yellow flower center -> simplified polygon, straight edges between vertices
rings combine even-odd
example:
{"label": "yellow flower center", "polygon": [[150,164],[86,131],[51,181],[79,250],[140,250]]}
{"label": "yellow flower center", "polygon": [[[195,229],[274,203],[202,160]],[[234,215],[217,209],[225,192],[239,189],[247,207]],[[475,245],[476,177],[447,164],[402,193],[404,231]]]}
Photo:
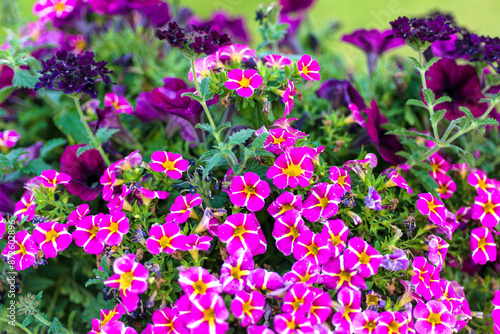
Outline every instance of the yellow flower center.
{"label": "yellow flower center", "polygon": [[445,184],[442,185],[437,189],[438,193],[445,194],[448,192],[448,186]]}
{"label": "yellow flower center", "polygon": [[310,252],[315,255],[317,255],[319,252],[319,250],[317,246],[313,244],[309,246],[308,247],[309,252]]}
{"label": "yellow flower center", "polygon": [[256,195],[256,190],[254,186],[245,186],[244,192],[248,194],[254,195],[255,193]]}
{"label": "yellow flower center", "polygon": [[307,66],[303,66],[302,71],[304,75],[306,75],[310,72]]}
{"label": "yellow flower center", "polygon": [[433,172],[435,173],[439,171],[440,169],[440,164],[436,163],[433,163],[431,166]]}
{"label": "yellow flower center", "polygon": [[306,272],[306,274],[305,275],[300,277],[300,281],[304,283],[306,283],[311,277],[311,275],[310,274]]}
{"label": "yellow flower center", "polygon": [[159,243],[162,249],[168,247],[170,244],[171,240],[172,239],[166,236],[164,236],[160,239]]}
{"label": "yellow flower center", "polygon": [[244,234],[246,231],[245,227],[241,226],[237,227],[236,227],[234,231],[234,236],[237,237],[238,237]]}
{"label": "yellow flower center", "polygon": [[366,297],[366,301],[368,305],[377,305],[379,301],[379,300],[378,296],[374,295],[367,295]]}
{"label": "yellow flower center", "polygon": [[233,278],[238,280],[241,279],[241,271],[239,267],[232,267],[230,273],[231,271],[231,275]]}
{"label": "yellow flower center", "polygon": [[119,228],[119,227],[118,223],[112,222],[110,225],[109,229],[111,233],[117,233]]}
{"label": "yellow flower center", "polygon": [[248,302],[245,302],[242,306],[243,313],[247,313],[248,315],[252,309],[251,301],[246,301]]}
{"label": "yellow flower center", "polygon": [[362,252],[359,257],[359,262],[364,265],[368,264],[370,261],[370,256],[364,252]]}
{"label": "yellow flower center", "polygon": [[435,213],[435,208],[439,207],[439,205],[436,205],[434,202],[434,200],[430,200],[432,201],[428,202],[428,207],[431,212]]}
{"label": "yellow flower center", "polygon": [[320,197],[319,201],[322,208],[324,208],[329,204],[329,200],[326,196],[321,198]]}
{"label": "yellow flower center", "polygon": [[335,246],[339,245],[342,241],[340,237],[340,233],[339,235],[331,237],[330,239],[331,243]]}
{"label": "yellow flower center", "polygon": [[303,172],[302,168],[298,165],[293,165],[293,164],[284,169],[283,172],[284,174],[289,176],[294,177],[299,176]]}
{"label": "yellow flower center", "polygon": [[298,230],[295,226],[291,226],[290,229],[290,235],[294,237],[295,238],[297,238],[299,234]]}
{"label": "yellow flower center", "polygon": [[365,328],[370,329],[375,329],[376,327],[376,322],[372,321],[368,321],[365,325]]}
{"label": "yellow flower center", "polygon": [[65,4],[63,2],[59,2],[55,4],[54,7],[57,12],[63,11],[65,8]]}
{"label": "yellow flower center", "polygon": [[204,311],[204,320],[206,321],[213,322],[215,319],[215,311],[211,308]]}
{"label": "yellow flower center", "polygon": [[298,299],[292,303],[292,306],[294,309],[295,310],[299,309],[301,305],[302,306],[305,302],[304,299]]}
{"label": "yellow flower center", "polygon": [[296,327],[297,327],[293,318],[292,319],[289,323],[287,320],[287,327],[290,329],[296,329]]}
{"label": "yellow flower center", "polygon": [[168,160],[163,163],[163,167],[166,169],[164,170],[171,171],[175,170],[175,163],[171,161]]}
{"label": "yellow flower center", "polygon": [[285,204],[287,205],[283,205],[280,212],[278,213],[281,214],[282,214],[290,210],[291,210],[295,209],[293,205],[289,204]]}
{"label": "yellow flower center", "polygon": [[484,249],[484,248],[487,244],[486,238],[481,238],[478,242],[478,248],[483,249]]}
{"label": "yellow flower center", "polygon": [[344,311],[343,316],[345,318],[349,318],[349,314],[353,311],[352,310],[349,305],[345,305],[344,307]]}
{"label": "yellow flower center", "polygon": [[89,232],[90,233],[93,235],[91,236],[95,236],[99,230],[99,227],[97,226],[93,226]]}
{"label": "yellow flower center", "polygon": [[487,189],[486,188],[486,183],[484,179],[479,179],[478,182],[478,188],[482,189],[483,190]]}
{"label": "yellow flower center", "polygon": [[345,184],[345,180],[346,176],[339,175],[337,182],[340,186],[343,186]]}
{"label": "yellow flower center", "polygon": [[490,201],[484,205],[484,209],[485,213],[495,214],[494,213],[494,208],[497,206]]}
{"label": "yellow flower center", "polygon": [[193,286],[194,290],[199,294],[205,294],[207,290],[207,285],[202,281],[198,281],[193,284]]}
{"label": "yellow flower center", "polygon": [[56,239],[59,235],[59,233],[54,230],[49,231],[46,235],[46,242],[50,242]]}
{"label": "yellow flower center", "polygon": [[134,279],[134,275],[132,271],[125,273],[123,273],[120,277],[120,281],[119,279],[120,286],[120,290],[126,290],[130,288]]}
{"label": "yellow flower center", "polygon": [[250,80],[247,78],[242,78],[240,82],[239,82],[241,87],[249,87],[250,85]]}
{"label": "yellow flower center", "polygon": [[280,144],[286,140],[285,138],[279,137],[273,137],[273,144],[279,145]]}
{"label": "yellow flower center", "polygon": [[431,313],[428,318],[428,322],[435,324],[441,323],[441,318],[440,314],[436,313]]}
{"label": "yellow flower center", "polygon": [[339,275],[342,280],[346,281],[350,281],[351,277],[351,274],[350,273],[346,271],[342,271]]}
{"label": "yellow flower center", "polygon": [[388,326],[389,331],[390,329],[390,333],[398,333],[399,331],[400,325],[395,321],[391,322]]}
{"label": "yellow flower center", "polygon": [[18,253],[21,253],[22,255],[26,255],[27,253],[26,247],[22,244],[19,244],[20,250],[19,248]]}

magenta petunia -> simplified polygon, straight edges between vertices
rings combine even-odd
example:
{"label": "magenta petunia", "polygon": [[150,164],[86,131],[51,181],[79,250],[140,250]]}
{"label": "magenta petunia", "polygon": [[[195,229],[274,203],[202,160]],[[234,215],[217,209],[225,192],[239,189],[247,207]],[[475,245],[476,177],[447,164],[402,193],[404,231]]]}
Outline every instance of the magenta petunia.
{"label": "magenta petunia", "polygon": [[312,176],[314,170],[314,166],[309,156],[304,153],[305,149],[301,147],[293,148],[288,152],[283,153],[276,158],[274,165],[270,167],[267,173],[267,177],[273,180],[274,185],[280,189],[284,189],[288,186],[295,188],[300,185],[302,187],[306,187],[310,185],[309,181]]}
{"label": "magenta petunia", "polygon": [[353,325],[353,321],[357,314],[361,313],[361,292],[357,290],[353,290],[349,288],[342,288],[337,295],[337,299],[338,303],[337,312],[333,315],[332,322],[335,326],[337,332],[346,333],[352,333],[354,328]]}
{"label": "magenta petunia", "polygon": [[114,170],[116,166],[116,163],[114,163],[108,167],[104,172],[99,181],[102,186],[102,196],[103,200],[107,201],[111,200],[114,194],[114,187],[117,186],[124,184],[122,180],[117,180],[116,175]]}
{"label": "magenta petunia", "polygon": [[455,217],[458,224],[459,222],[459,228],[461,229],[465,228],[468,222],[470,221],[471,217],[471,207],[467,206],[464,206],[459,208],[457,212],[455,213]]}
{"label": "magenta petunia", "polygon": [[338,203],[340,203],[340,198],[334,190],[334,185],[330,185],[327,183],[317,183],[311,190],[303,205],[302,215],[310,221],[315,222],[321,219],[325,220],[335,215],[338,210]]}
{"label": "magenta petunia", "polygon": [[110,246],[115,246],[120,244],[122,240],[124,235],[127,234],[130,228],[129,220],[124,212],[117,212],[110,215],[105,215],[102,219],[99,225],[99,231],[96,236],[98,241]]}
{"label": "magenta petunia", "polygon": [[195,194],[189,193],[184,196],[181,195],[176,198],[170,210],[172,212],[166,216],[166,222],[174,222],[178,224],[182,224],[187,221],[187,219],[195,214],[193,208],[202,204],[202,200],[200,194]]}
{"label": "magenta petunia", "polygon": [[177,249],[181,249],[185,244],[185,236],[180,233],[179,225],[172,223],[166,223],[162,225],[155,225],[150,228],[149,233],[149,237],[146,241],[146,246],[148,250],[151,254],[159,254],[160,252],[164,252],[168,254],[173,254]]}
{"label": "magenta petunia", "polygon": [[33,232],[33,236],[40,247],[40,248],[44,253],[46,258],[52,258],[56,257],[58,252],[65,250],[70,245],[72,241],[72,237],[67,230],[67,226],[59,223],[53,222],[48,222],[44,223],[38,223],[35,228]]}
{"label": "magenta petunia", "polygon": [[435,179],[436,179],[441,175],[445,175],[448,170],[450,169],[450,165],[449,164],[442,156],[437,153],[434,153],[429,159],[429,160],[431,167],[430,175]]}
{"label": "magenta petunia", "polygon": [[327,289],[340,289],[344,287],[348,287],[351,289],[357,290],[366,288],[366,284],[362,276],[359,274],[357,269],[355,267],[354,269],[346,264],[343,256],[339,256],[328,262],[323,265],[323,269],[322,274],[319,281],[320,284],[324,284]]}
{"label": "magenta petunia", "polygon": [[229,316],[229,313],[225,305],[223,298],[214,292],[210,292],[202,295],[199,299],[194,300],[192,305],[191,310],[187,324],[187,328],[191,329],[191,333],[195,332],[215,334],[224,334],[229,327],[226,321]]}
{"label": "magenta petunia", "polygon": [[347,190],[348,192],[351,188],[351,182],[349,173],[345,170],[341,168],[334,166],[332,166],[329,171],[329,175],[330,179],[333,183],[334,190],[337,195],[337,196],[342,197]]}
{"label": "magenta petunia", "polygon": [[292,148],[296,141],[296,136],[292,134],[285,129],[278,128],[276,129],[272,129],[268,131],[268,135],[264,144],[264,149],[274,154],[280,154]]}
{"label": "magenta petunia", "polygon": [[472,258],[474,262],[483,265],[490,261],[494,262],[497,258],[497,251],[496,244],[494,240],[493,236],[490,231],[486,228],[474,228],[471,233],[470,243],[470,247],[472,254]]}
{"label": "magenta petunia", "polygon": [[252,57],[256,57],[256,52],[248,46],[243,44],[233,44],[228,46],[224,46],[217,51],[217,54],[220,60],[224,62],[229,61],[229,60],[236,63],[240,63],[248,60]]}
{"label": "magenta petunia", "polygon": [[89,205],[87,204],[82,204],[77,207],[77,209],[73,210],[68,217],[68,221],[67,225],[69,226],[73,226],[75,225],[84,219],[90,212]]}
{"label": "magenta petunia", "polygon": [[341,252],[346,248],[346,244],[349,232],[349,229],[341,219],[336,219],[327,221],[324,225],[321,233],[328,241],[328,245],[333,258],[340,256]]}
{"label": "magenta petunia", "polygon": [[359,269],[359,274],[363,277],[368,277],[376,274],[380,265],[382,261],[382,257],[378,251],[369,244],[363,240],[359,238],[355,237],[350,239],[348,244],[348,248],[345,250],[343,255],[345,260],[349,265]]}
{"label": "magenta petunia", "polygon": [[121,193],[117,193],[113,194],[110,200],[107,204],[106,206],[107,206],[111,214],[114,214],[123,210],[129,211],[133,211],[133,209],[131,205],[127,200],[127,196],[132,193],[132,188],[128,188],[127,186],[123,185],[122,185],[121,189]]}
{"label": "magenta petunia", "polygon": [[309,311],[311,307],[312,301],[314,299],[314,295],[307,284],[303,283],[294,283],[291,287],[286,293],[283,298],[282,311],[288,313],[297,317],[305,316]]}
{"label": "magenta petunia", "polygon": [[446,308],[444,304],[435,300],[431,300],[425,304],[421,303],[418,303],[413,311],[413,315],[416,320],[415,325],[415,330],[419,333],[432,333],[449,334],[453,333],[456,322],[455,316],[448,310]]}
{"label": "magenta petunia", "polygon": [[118,95],[114,93],[106,93],[104,99],[104,103],[106,107],[113,107],[117,113],[121,113],[132,114],[134,110],[133,109],[132,105],[128,102],[126,98]]}
{"label": "magenta petunia", "polygon": [[189,162],[182,158],[181,154],[177,154],[164,151],[157,151],[152,154],[151,158],[152,162],[150,164],[151,169],[156,172],[162,172],[173,179],[180,179],[182,176],[182,172],[186,171],[189,166]]}
{"label": "magenta petunia", "polygon": [[192,267],[188,269],[179,273],[179,277],[178,282],[184,292],[188,295],[190,300],[192,301],[204,295],[213,293],[220,294],[222,291],[222,287],[219,282],[219,280],[208,272],[205,268],[197,267]]}
{"label": "magenta petunia", "polygon": [[482,195],[476,196],[474,204],[472,207],[471,215],[472,219],[480,220],[481,224],[485,227],[490,228],[494,228],[497,226],[500,219],[500,192],[493,191],[488,193],[484,192],[483,191]]}
{"label": "magenta petunia", "polygon": [[478,170],[476,170],[472,172],[467,176],[467,181],[470,185],[474,187],[480,196],[495,191],[496,187],[495,183],[490,179],[489,179],[484,171]]}
{"label": "magenta petunia", "polygon": [[379,320],[379,313],[375,311],[371,310],[366,310],[359,313],[354,317],[353,322],[353,326],[355,333],[364,334],[377,334],[376,330],[378,326]]}
{"label": "magenta petunia", "polygon": [[299,119],[297,118],[290,118],[282,117],[278,119],[271,126],[271,128],[280,128],[284,129],[289,133],[295,136],[297,139],[306,138],[308,135],[292,127],[291,124],[295,121]]}
{"label": "magenta petunia", "polygon": [[312,299],[311,306],[309,312],[309,319],[312,325],[324,324],[332,312],[332,300],[329,294],[323,291],[323,289],[311,287],[311,290],[314,296],[313,301]]}
{"label": "magenta petunia", "polygon": [[306,225],[300,214],[297,210],[290,210],[292,211],[287,211],[284,215],[277,219],[274,225],[272,234],[276,242],[276,248],[284,254],[288,256],[292,253],[297,245],[299,235],[310,229]]}
{"label": "magenta petunia", "polygon": [[270,54],[263,57],[266,66],[276,69],[284,69],[285,66],[290,65],[291,65],[291,60],[285,56],[279,55]]}
{"label": "magenta petunia", "polygon": [[[210,70],[216,67],[217,65],[217,58],[215,54],[211,54],[204,58],[197,59],[195,62],[195,67],[196,77],[198,82],[201,82],[203,78],[211,76],[210,75]],[[193,82],[193,74],[191,69],[190,68],[188,75],[188,79]]]}
{"label": "magenta petunia", "polygon": [[258,175],[252,172],[248,172],[241,176],[235,176],[232,181],[230,187],[231,194],[230,197],[231,202],[236,206],[245,207],[250,211],[259,211],[265,206],[265,199],[270,195],[270,189],[268,183],[260,178]]}
{"label": "magenta petunia", "polygon": [[283,275],[283,279],[285,283],[289,282],[294,283],[304,283],[311,286],[318,281],[321,272],[321,268],[318,264],[313,263],[306,259],[304,259],[295,262],[292,266],[291,270]]}
{"label": "magenta petunia", "polygon": [[441,238],[435,235],[430,235],[428,238],[428,258],[429,262],[436,266],[440,271],[442,267],[445,260],[449,245]]}
{"label": "magenta petunia", "polygon": [[236,318],[240,319],[242,327],[246,327],[250,325],[255,324],[259,321],[264,314],[264,307],[266,303],[265,297],[258,291],[247,292],[245,291],[239,291],[231,303],[231,310]]}
{"label": "magenta petunia", "polygon": [[417,208],[421,214],[425,216],[429,216],[430,221],[435,225],[439,225],[443,224],[446,220],[446,209],[443,203],[437,199],[429,193],[418,194],[419,199],[417,201]]}
{"label": "magenta petunia", "polygon": [[6,256],[8,265],[13,265],[16,271],[21,271],[26,269],[30,267],[35,263],[36,259],[36,255],[39,250],[39,248],[35,240],[34,236],[30,235],[27,230],[23,230],[16,233],[13,238],[13,242],[9,242],[2,251],[2,256]]}
{"label": "magenta petunia", "polygon": [[255,251],[259,244],[258,229],[258,222],[251,216],[248,214],[238,213],[228,216],[225,223],[219,226],[218,231],[219,237],[221,241],[227,244],[227,251],[231,254],[235,253],[238,249],[242,248],[251,252]]}
{"label": "magenta petunia", "polygon": [[416,257],[413,261],[412,266],[415,273],[411,278],[411,282],[415,288],[415,292],[420,295],[427,300],[434,298],[440,298],[442,295],[441,287],[439,281],[440,280],[439,273],[439,269],[428,263],[424,257]]}
{"label": "magenta petunia", "polygon": [[299,72],[300,74],[305,80],[309,81],[311,80],[318,81],[321,79],[319,71],[320,71],[320,67],[317,61],[312,59],[311,56],[307,55],[303,55],[297,63]]}
{"label": "magenta petunia", "polygon": [[153,326],[153,334],[175,334],[186,333],[184,323],[178,314],[178,310],[167,307],[154,311],[152,316]]}
{"label": "magenta petunia", "polygon": [[306,259],[313,263],[320,265],[326,263],[330,259],[331,255],[328,244],[327,239],[320,234],[316,234],[311,231],[307,230],[300,233],[297,239],[297,242],[293,249],[293,255],[297,261],[298,260]]}
{"label": "magenta petunia", "polygon": [[287,313],[283,313],[275,316],[273,322],[275,331],[279,334],[300,334],[313,333],[313,330],[309,321],[306,316],[297,317],[291,314]]}
{"label": "magenta petunia", "polygon": [[66,184],[70,182],[71,178],[72,177],[64,173],[58,173],[57,171],[53,170],[46,170],[41,173],[40,179],[43,185],[48,188],[54,188],[58,186],[56,185],[62,184]]}
{"label": "magenta petunia", "polygon": [[266,293],[271,292],[277,291],[283,287],[283,279],[279,274],[275,272],[271,272],[261,268],[259,268],[251,271],[247,279],[247,285],[246,290],[248,291],[259,290]]}
{"label": "magenta petunia", "polygon": [[396,172],[392,171],[387,174],[387,178],[390,180],[385,183],[385,187],[392,187],[397,186],[408,191],[409,194],[413,194],[413,191],[404,178]]}
{"label": "magenta petunia", "polygon": [[179,248],[183,251],[191,251],[195,250],[202,251],[207,251],[210,249],[213,238],[209,236],[202,236],[195,234],[191,234],[184,237],[184,244]]}
{"label": "magenta petunia", "polygon": [[141,187],[139,190],[139,196],[145,206],[149,206],[150,203],[155,199],[159,199],[164,200],[171,194],[166,191],[157,191],[151,190]]}
{"label": "magenta petunia", "polygon": [[496,291],[492,300],[492,305],[493,303],[494,308],[492,312],[492,320],[493,318],[496,326],[496,327],[500,327],[500,290],[498,291]]}
{"label": "magenta petunia", "polygon": [[37,0],[33,7],[33,13],[38,16],[39,16],[41,20],[51,20],[56,18],[61,19],[68,17],[73,11],[77,5],[77,0]]}
{"label": "magenta petunia", "polygon": [[93,254],[97,254],[101,253],[104,248],[104,243],[98,241],[96,237],[100,227],[99,227],[102,220],[104,216],[101,212],[97,215],[93,216],[87,216],[80,221],[81,222],[76,223],[76,230],[72,232],[72,236],[77,246],[82,247],[86,253]]}
{"label": "magenta petunia", "polygon": [[253,69],[241,70],[243,69],[233,69],[227,74],[228,80],[224,83],[226,88],[230,90],[236,90],[236,93],[242,97],[249,97],[253,95],[254,91],[260,87],[263,83],[263,80],[258,71]]}
{"label": "magenta petunia", "polygon": [[15,205],[14,217],[15,216],[20,220],[24,218],[25,217],[27,217],[27,221],[29,221],[33,219],[35,215],[36,208],[35,197],[31,192],[27,191],[22,196],[20,201],[18,201]]}
{"label": "magenta petunia", "polygon": [[437,182],[438,187],[436,190],[438,193],[440,198],[443,199],[447,199],[451,197],[455,192],[457,188],[456,184],[451,177],[448,176],[444,174],[438,174],[437,178],[435,178],[436,184]]}
{"label": "magenta petunia", "polygon": [[100,319],[92,319],[92,331],[89,332],[89,334],[101,334],[104,327],[107,325],[119,320],[122,315],[126,313],[126,309],[120,304],[117,304],[113,309],[109,310],[100,310]]}
{"label": "magenta petunia", "polygon": [[302,210],[302,195],[295,195],[292,193],[287,191],[282,193],[269,205],[267,209],[269,213],[273,218],[277,219],[283,216],[287,212],[291,210],[295,210],[300,213]]}
{"label": "magenta petunia", "polygon": [[13,130],[8,130],[0,132],[0,149],[4,149],[5,152],[7,150],[6,149],[14,147],[19,140],[20,136],[17,131]]}
{"label": "magenta petunia", "polygon": [[287,88],[283,94],[282,100],[285,105],[285,110],[283,116],[288,116],[291,112],[293,108],[294,104],[294,97],[297,93],[295,89],[295,87],[292,81],[288,80],[287,84]]}
{"label": "magenta petunia", "polygon": [[224,262],[221,268],[220,282],[222,285],[223,292],[230,294],[234,294],[246,288],[246,280],[250,273],[254,268],[254,262],[252,256],[252,254],[242,248],[240,248],[233,254],[228,257]]}
{"label": "magenta petunia", "polygon": [[404,334],[408,333],[408,326],[406,317],[400,312],[395,312],[385,311],[380,314],[378,320],[378,326],[375,332],[377,334]]}

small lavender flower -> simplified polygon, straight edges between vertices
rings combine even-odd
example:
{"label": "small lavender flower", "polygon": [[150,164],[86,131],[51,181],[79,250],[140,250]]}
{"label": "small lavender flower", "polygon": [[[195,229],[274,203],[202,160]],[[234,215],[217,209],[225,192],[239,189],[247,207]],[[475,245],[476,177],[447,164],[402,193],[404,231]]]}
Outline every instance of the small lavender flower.
{"label": "small lavender flower", "polygon": [[386,301],[382,299],[381,295],[372,290],[370,290],[366,295],[366,301],[367,309],[370,310],[374,311],[378,311],[379,308],[383,309],[385,307]]}
{"label": "small lavender flower", "polygon": [[391,254],[386,254],[383,258],[382,260],[381,267],[389,271],[400,271],[405,270],[408,268],[409,264],[410,261],[407,259],[406,254],[403,250],[399,249],[397,249]]}
{"label": "small lavender flower", "polygon": [[371,209],[377,210],[378,211],[382,210],[382,206],[381,197],[379,193],[371,186],[369,188],[367,196],[365,198],[365,206]]}
{"label": "small lavender flower", "polygon": [[132,241],[135,242],[143,244],[145,244],[146,240],[144,239],[147,237],[147,233],[141,229],[139,229],[139,228],[135,230],[135,233],[133,237],[132,235]]}

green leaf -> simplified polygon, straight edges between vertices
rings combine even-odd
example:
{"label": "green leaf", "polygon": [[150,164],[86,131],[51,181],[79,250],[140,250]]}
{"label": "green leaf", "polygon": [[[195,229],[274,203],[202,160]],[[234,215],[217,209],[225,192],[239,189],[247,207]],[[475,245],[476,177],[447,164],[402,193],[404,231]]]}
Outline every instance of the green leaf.
{"label": "green leaf", "polygon": [[45,170],[53,168],[42,159],[41,158],[37,158],[37,159],[32,160],[25,166],[20,171],[24,174],[40,174]]}
{"label": "green leaf", "polygon": [[431,193],[434,197],[439,198],[437,191],[438,186],[434,179],[433,179],[427,171],[416,170],[415,168],[412,168],[411,171],[420,181],[421,183],[427,191]]}
{"label": "green leaf", "polygon": [[195,128],[201,129],[206,131],[212,134],[213,134],[213,130],[210,124],[208,123],[197,123],[195,126]]}
{"label": "green leaf", "polygon": [[43,291],[40,291],[36,296],[35,300],[38,301],[40,301],[41,300],[43,295]]}
{"label": "green leaf", "polygon": [[499,122],[496,120],[492,118],[487,118],[483,119],[476,119],[476,124],[479,126],[499,126]]}
{"label": "green leaf", "polygon": [[273,158],[276,156],[270,152],[262,149],[260,150],[256,150],[255,152],[256,156],[260,156],[262,157],[264,156]]}
{"label": "green leaf", "polygon": [[429,70],[431,66],[435,64],[435,63],[441,59],[440,57],[435,57],[428,61],[428,62],[425,66],[425,71]]}
{"label": "green leaf", "polygon": [[469,108],[462,106],[461,107],[460,105],[459,110],[465,113],[466,115],[466,116],[474,118],[473,114],[472,113]]}
{"label": "green leaf", "polygon": [[0,103],[4,102],[7,98],[16,88],[15,86],[8,86],[1,89],[0,90]]}
{"label": "green leaf", "polygon": [[27,316],[22,323],[22,327],[25,328],[31,324],[33,319],[32,315],[31,314]]}
{"label": "green leaf", "polygon": [[55,138],[46,142],[40,151],[40,157],[44,158],[47,154],[48,153],[57,147],[62,145],[66,143],[66,140],[62,138]]}
{"label": "green leaf", "polygon": [[442,96],[435,101],[435,105],[437,105],[444,102],[450,102],[453,100],[448,96]]}
{"label": "green leaf", "polygon": [[212,149],[204,153],[199,159],[199,161],[203,161],[207,160],[217,154],[220,153],[220,150],[216,148],[217,149]]}
{"label": "green leaf", "polygon": [[50,333],[56,333],[56,334],[61,332],[61,329],[63,329],[63,327],[58,318],[56,317],[54,317],[52,321],[52,323],[47,332]]}
{"label": "green leaf", "polygon": [[119,131],[118,129],[114,129],[106,127],[102,128],[99,128],[96,133],[95,136],[96,140],[101,144],[106,143],[113,135]]}
{"label": "green leaf", "polygon": [[446,112],[446,110],[444,109],[442,110],[434,111],[434,113],[431,118],[432,123],[435,124],[439,123],[443,118]]}
{"label": "green leaf", "polygon": [[466,151],[460,147],[455,145],[449,145],[450,148],[454,149],[457,154],[468,164],[471,169],[473,168],[476,162],[476,160],[473,155],[469,152]]}
{"label": "green leaf", "polygon": [[182,97],[187,96],[194,100],[195,100],[201,103],[203,102],[203,98],[195,94],[195,93],[188,92],[186,93],[181,94]]}
{"label": "green leaf", "polygon": [[425,102],[429,105],[433,105],[435,101],[435,95],[433,91],[429,89],[425,89],[423,90],[424,98]]}
{"label": "green leaf", "polygon": [[428,109],[427,105],[423,102],[419,100],[413,99],[409,99],[406,103],[406,105],[411,105],[421,107],[425,109]]}
{"label": "green leaf", "polygon": [[394,134],[400,136],[413,136],[422,137],[433,141],[435,140],[434,137],[428,135],[413,131],[408,130],[404,128],[400,128],[392,131],[386,132],[386,134]]}
{"label": "green leaf", "polygon": [[422,67],[420,63],[417,59],[413,57],[409,57],[409,59],[412,63],[417,69],[422,70]]}
{"label": "green leaf", "polygon": [[209,98],[210,92],[210,78],[208,77],[204,77],[201,81],[200,85],[199,85],[201,96],[206,100],[210,99]]}
{"label": "green leaf", "polygon": [[89,145],[84,145],[86,146],[79,147],[77,151],[77,157],[78,157],[86,151],[91,149],[93,148]]}
{"label": "green leaf", "polygon": [[256,151],[262,149],[263,146],[267,138],[270,134],[269,132],[263,132],[256,138],[255,138],[250,147],[252,149]]}
{"label": "green leaf", "polygon": [[231,127],[231,123],[229,122],[228,122],[224,124],[220,124],[220,125],[216,127],[215,131],[216,133],[220,133],[223,130],[227,128]]}
{"label": "green leaf", "polygon": [[13,84],[15,87],[22,88],[28,88],[33,89],[38,81],[38,77],[32,75],[29,71],[25,70],[17,70],[15,73],[13,80]]}
{"label": "green leaf", "polygon": [[106,260],[106,257],[103,257],[101,260],[101,266],[104,272],[104,273],[108,276],[103,279],[107,279],[110,275],[111,273],[111,269],[108,264]]}
{"label": "green leaf", "polygon": [[235,133],[229,137],[229,144],[232,145],[240,145],[242,144],[252,136],[255,131],[256,130],[250,129],[244,129]]}
{"label": "green leaf", "polygon": [[90,279],[85,283],[85,287],[87,287],[94,284],[98,284],[103,282],[104,281],[100,278],[93,278],[95,279]]}
{"label": "green leaf", "polygon": [[208,162],[205,167],[203,174],[203,178],[205,178],[208,174],[219,162],[222,157],[222,153],[220,152],[219,152],[213,156]]}

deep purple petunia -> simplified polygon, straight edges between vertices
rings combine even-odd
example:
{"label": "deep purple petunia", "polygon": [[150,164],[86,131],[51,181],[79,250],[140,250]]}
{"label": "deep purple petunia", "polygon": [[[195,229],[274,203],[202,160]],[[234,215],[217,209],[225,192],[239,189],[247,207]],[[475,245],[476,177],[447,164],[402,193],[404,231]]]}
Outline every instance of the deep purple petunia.
{"label": "deep purple petunia", "polygon": [[317,97],[329,100],[331,101],[333,109],[337,109],[341,106],[346,107],[352,103],[357,106],[360,111],[366,108],[365,102],[364,102],[362,97],[350,82],[346,80],[328,79],[322,83],[320,87],[316,92]]}
{"label": "deep purple petunia", "polygon": [[250,37],[247,31],[246,27],[246,23],[244,17],[233,17],[229,16],[226,12],[222,10],[218,10],[213,13],[210,19],[204,20],[196,16],[189,19],[188,24],[203,25],[210,25],[212,29],[216,30],[219,33],[225,33],[229,35],[233,41],[237,42],[246,43],[250,43]]}
{"label": "deep purple petunia", "polygon": [[280,0],[279,2],[282,7],[281,13],[284,14],[292,12],[296,12],[300,11],[305,10],[312,6],[314,2],[314,0]]}

